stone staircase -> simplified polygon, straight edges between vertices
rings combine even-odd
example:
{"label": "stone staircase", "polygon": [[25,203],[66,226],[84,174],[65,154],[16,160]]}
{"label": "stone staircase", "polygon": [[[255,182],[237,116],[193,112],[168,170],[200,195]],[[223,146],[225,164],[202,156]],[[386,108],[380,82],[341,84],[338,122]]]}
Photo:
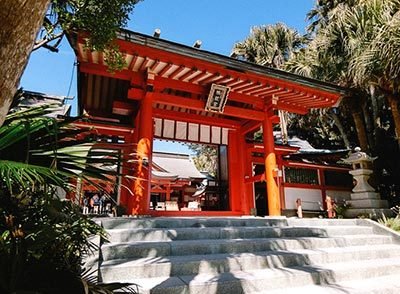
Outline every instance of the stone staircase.
{"label": "stone staircase", "polygon": [[109,243],[102,244],[100,252],[99,277],[104,282],[132,282],[140,285],[140,293],[225,293],[362,293],[400,293],[400,236],[372,221],[357,219],[348,220],[264,218],[145,218],[141,219],[119,218],[99,219],[110,235]]}

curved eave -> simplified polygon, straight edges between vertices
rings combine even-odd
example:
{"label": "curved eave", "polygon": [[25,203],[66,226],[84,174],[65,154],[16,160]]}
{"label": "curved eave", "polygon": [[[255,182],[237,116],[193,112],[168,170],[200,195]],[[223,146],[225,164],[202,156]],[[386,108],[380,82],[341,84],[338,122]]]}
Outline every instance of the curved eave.
{"label": "curved eave", "polygon": [[282,79],[314,88],[319,90],[323,90],[335,94],[343,95],[347,93],[347,89],[331,83],[321,81],[273,68],[259,65],[245,61],[240,60],[216,53],[200,49],[198,49],[185,45],[166,40],[135,32],[130,31],[122,28],[118,35],[119,39],[154,48],[173,53],[177,53],[188,57],[200,59],[204,61],[220,64],[224,64],[229,69],[241,72],[250,72],[263,75],[267,75],[278,79]]}
{"label": "curved eave", "polygon": [[178,175],[175,175],[167,172],[153,171],[152,172],[152,179],[155,180],[164,180],[175,181],[179,179]]}

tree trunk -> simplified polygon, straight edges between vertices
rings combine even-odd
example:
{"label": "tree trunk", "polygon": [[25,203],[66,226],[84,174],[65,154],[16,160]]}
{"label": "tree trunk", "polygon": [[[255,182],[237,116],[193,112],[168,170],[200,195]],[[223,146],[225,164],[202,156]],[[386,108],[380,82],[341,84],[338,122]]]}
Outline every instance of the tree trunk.
{"label": "tree trunk", "polygon": [[370,85],[369,90],[370,94],[372,111],[373,119],[374,130],[375,130],[377,126],[378,116],[379,109],[378,102],[376,95],[375,87],[374,85]]}
{"label": "tree trunk", "polygon": [[352,114],[356,129],[358,139],[360,147],[364,152],[368,152],[369,150],[368,142],[367,137],[366,131],[363,118],[362,116],[362,112],[360,111],[353,111]]}
{"label": "tree trunk", "polygon": [[371,150],[369,151],[373,151],[374,147],[375,147],[374,132],[373,122],[372,122],[370,117],[370,113],[368,109],[368,104],[366,100],[361,107],[365,124],[369,146]]}
{"label": "tree trunk", "polygon": [[1,0],[0,3],[0,92],[0,126],[3,124],[5,117],[9,110],[10,105],[19,85],[20,79],[25,68],[36,38],[38,32],[42,24],[50,0]]}
{"label": "tree trunk", "polygon": [[393,119],[395,127],[395,131],[396,137],[400,147],[400,136],[399,138],[400,132],[400,115],[398,107],[398,100],[396,96],[392,95],[388,95],[387,98],[390,106]]}
{"label": "tree trunk", "polygon": [[340,119],[337,114],[336,114],[331,111],[330,111],[329,115],[333,120],[341,135],[343,142],[345,145],[347,149],[351,149],[350,141],[349,140],[347,134],[344,129],[343,125],[340,120]]}
{"label": "tree trunk", "polygon": [[374,85],[370,85],[369,89],[370,93],[371,103],[372,110],[373,124],[373,134],[374,139],[373,143],[374,147],[372,148],[376,149],[376,147],[378,144],[377,138],[378,130],[378,122],[380,118],[379,117],[379,103],[378,98],[376,94],[376,89]]}

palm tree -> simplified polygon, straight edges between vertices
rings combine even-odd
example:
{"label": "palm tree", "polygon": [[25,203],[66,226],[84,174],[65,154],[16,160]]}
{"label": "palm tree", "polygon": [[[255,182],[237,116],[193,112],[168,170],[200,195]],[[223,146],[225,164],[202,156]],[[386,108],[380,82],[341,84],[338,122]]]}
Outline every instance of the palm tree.
{"label": "palm tree", "polygon": [[8,188],[10,193],[29,191],[36,188],[41,190],[54,185],[59,186],[66,190],[71,189],[70,180],[74,178],[80,178],[84,181],[93,182],[92,179],[108,180],[107,174],[115,176],[116,171],[99,168],[99,164],[113,164],[118,160],[116,156],[101,148],[96,148],[94,143],[85,138],[78,140],[79,135],[89,131],[81,128],[74,127],[71,121],[52,118],[47,116],[53,109],[51,104],[10,113],[6,116],[4,124],[0,129],[0,172],[2,176],[0,180]]}
{"label": "palm tree", "polygon": [[359,0],[317,0],[315,5],[307,14],[307,19],[310,23],[307,29],[309,33],[314,33],[327,26],[331,20],[329,15],[335,14],[335,10],[338,8],[339,4],[343,4],[348,6],[352,6],[359,2]]}
{"label": "palm tree", "polygon": [[[289,60],[296,51],[303,47],[308,38],[302,36],[295,30],[288,27],[282,23],[276,23],[278,24],[260,26],[251,28],[250,35],[243,41],[235,43],[231,54],[232,57],[240,58],[260,65],[281,69],[283,68],[286,61]],[[286,124],[282,120],[288,117],[285,112],[281,111],[281,129],[284,141],[288,140],[286,137],[287,135]]]}
{"label": "palm tree", "polygon": [[292,56],[293,52],[303,46],[306,39],[295,30],[287,27],[285,24],[277,23],[278,24],[255,27],[251,28],[250,35],[245,40],[235,44],[232,50],[232,56],[243,58],[244,60],[262,65],[281,69],[286,61]]}
{"label": "palm tree", "polygon": [[[341,1],[332,9],[321,9],[324,13],[317,14],[320,19],[317,27],[313,32],[313,39],[303,51],[285,64],[289,69],[298,73],[338,83],[350,88],[354,94],[352,99],[344,99],[340,107],[350,113],[356,126],[360,145],[366,145],[368,140],[372,152],[379,157],[375,164],[377,179],[380,179],[382,185],[392,185],[398,182],[398,148],[393,140],[393,132],[399,143],[400,126],[399,97],[400,45],[400,0],[359,0],[357,1]],[[391,175],[384,180],[383,171]],[[320,3],[332,1],[317,1]]]}
{"label": "palm tree", "polygon": [[[253,27],[249,36],[244,41],[236,43],[232,51],[232,55],[255,63],[276,68],[283,69],[288,68],[286,64],[289,61],[295,59],[303,59],[303,62],[297,62],[296,65],[304,64],[303,68],[290,69],[304,76],[313,76],[317,78],[329,75],[336,72],[331,70],[332,66],[327,60],[326,66],[318,66],[319,74],[315,74],[316,65],[311,65],[318,60],[315,56],[309,56],[310,52],[314,54],[318,54],[318,50],[306,50],[305,47],[308,43],[308,38],[304,36],[300,36],[297,31],[289,28],[285,24],[277,23],[279,24],[257,27]],[[342,125],[338,119],[337,113],[323,111],[319,114],[326,117],[317,121],[320,126],[315,126],[322,130],[330,125],[326,118],[334,121],[346,147],[350,149],[350,143]],[[306,121],[309,122],[316,120],[311,120],[303,119],[292,114],[289,116],[289,125],[293,128],[297,128]],[[313,73],[310,72],[312,69]]]}
{"label": "palm tree", "polygon": [[[353,94],[351,99],[344,99],[342,106],[351,109],[354,122],[356,126],[359,143],[364,150],[370,150],[375,145],[373,135],[376,131],[378,116],[379,95],[376,95],[375,83],[371,83],[372,77],[367,75],[354,64],[356,60],[360,61],[365,60],[367,55],[372,56],[370,48],[378,36],[377,33],[386,21],[384,16],[389,16],[388,11],[393,10],[393,5],[388,5],[389,1],[379,0],[369,0],[363,1],[356,0],[352,1],[319,1],[316,9],[309,13],[309,17],[317,16],[317,24],[314,28],[315,36],[303,53],[297,56],[287,63],[287,69],[302,74],[337,83],[352,89]],[[373,109],[371,120],[368,108],[369,103]],[[371,63],[377,60],[370,58]]]}
{"label": "palm tree", "polygon": [[[340,53],[338,49],[333,47],[325,34],[317,34],[314,39],[307,44],[307,47],[295,53],[291,59],[285,65],[285,70],[301,75],[327,81],[333,82],[346,87],[352,86],[346,74],[347,61],[344,54]],[[369,146],[367,138],[367,134],[363,119],[361,106],[359,102],[364,100],[364,95],[353,90],[353,97],[346,97],[339,107],[339,113],[333,110],[327,111],[320,111],[321,115],[333,122],[339,132],[344,144],[347,148],[351,148],[352,144],[350,139],[351,135],[351,128],[344,128],[342,122],[348,114],[352,116],[357,131],[358,143],[363,150],[369,150]]]}
{"label": "palm tree", "polygon": [[[391,110],[397,139],[400,145],[400,115],[398,107],[399,95],[398,97],[399,85],[399,81],[398,77],[400,61],[398,40],[400,23],[399,19],[400,1],[396,0],[367,0],[358,2],[351,6],[343,4],[339,5],[334,17],[334,21],[328,24],[322,31],[329,41],[328,44],[332,47],[339,44],[340,52],[346,59],[346,75],[349,86],[354,87],[362,91],[370,93],[369,99],[373,109],[372,113],[374,122],[377,122],[378,103],[377,99],[380,93],[386,98]],[[336,52],[331,53],[338,55]]]}
{"label": "palm tree", "polygon": [[[400,69],[400,45],[399,41],[400,33],[400,1],[396,0],[374,0],[363,3],[358,6],[356,12],[360,15],[365,15],[374,21],[374,29],[371,34],[369,39],[365,40],[364,50],[360,50],[357,54],[354,55],[349,65],[350,74],[354,77],[354,83],[360,87],[369,87],[384,95],[387,100],[391,110],[397,138],[400,145],[400,128],[399,97],[400,83],[399,77]],[[350,18],[346,20],[349,23],[355,19]]]}

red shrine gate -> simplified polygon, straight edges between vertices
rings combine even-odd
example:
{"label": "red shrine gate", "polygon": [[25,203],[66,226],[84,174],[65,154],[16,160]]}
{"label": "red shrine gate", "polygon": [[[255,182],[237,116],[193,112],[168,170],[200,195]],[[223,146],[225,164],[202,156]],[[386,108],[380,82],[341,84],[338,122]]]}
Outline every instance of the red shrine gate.
{"label": "red shrine gate", "polygon": [[[123,30],[118,36],[116,42],[125,56],[127,67],[122,71],[111,73],[107,70],[106,61],[102,53],[85,50],[85,39],[81,35],[72,41],[79,63],[79,108],[87,112],[95,123],[99,133],[120,136],[127,143],[137,144],[139,163],[135,169],[135,175],[138,179],[134,183],[123,180],[123,184],[130,185],[133,195],[126,190],[121,191],[120,202],[127,206],[129,214],[150,214],[150,193],[151,173],[148,168],[152,163],[152,139],[157,138],[226,146],[228,166],[229,192],[229,211],[216,213],[212,215],[242,215],[249,214],[255,203],[253,182],[259,180],[253,176],[252,160],[249,149],[254,148],[246,143],[246,136],[262,127],[264,142],[263,147],[268,207],[268,215],[280,215],[283,201],[279,187],[280,179],[277,166],[273,131],[274,125],[279,123],[278,109],[305,115],[310,108],[330,107],[338,104],[343,90],[337,86],[270,68],[264,67],[153,37]],[[183,215],[191,213],[181,211],[174,214]],[[208,212],[197,212],[202,215]]]}

